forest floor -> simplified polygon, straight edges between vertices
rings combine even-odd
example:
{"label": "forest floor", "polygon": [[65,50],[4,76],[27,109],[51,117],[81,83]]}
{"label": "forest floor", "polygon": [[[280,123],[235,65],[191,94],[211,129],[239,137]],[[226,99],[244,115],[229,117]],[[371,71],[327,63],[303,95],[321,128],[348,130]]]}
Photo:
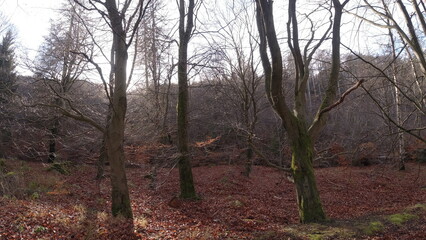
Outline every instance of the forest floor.
{"label": "forest floor", "polygon": [[243,167],[234,165],[217,165],[197,167],[193,169],[196,187],[200,200],[194,201],[184,201],[174,198],[178,193],[179,186],[177,169],[159,169],[156,178],[156,186],[152,187],[151,168],[145,165],[140,168],[128,168],[128,179],[131,195],[134,218],[132,222],[110,217],[109,179],[93,180],[96,173],[95,166],[82,164],[70,168],[70,174],[61,174],[56,171],[48,171],[50,165],[14,160],[3,160],[4,171],[2,185],[3,193],[10,183],[8,191],[16,197],[6,196],[0,197],[0,239],[135,239],[317,239],[426,239],[426,164],[408,163],[406,171],[398,171],[391,164],[363,167],[343,166],[316,170],[317,181],[325,210],[330,220],[321,224],[298,224],[298,216],[294,188],[284,173],[272,168],[255,166],[249,179],[241,174]]}

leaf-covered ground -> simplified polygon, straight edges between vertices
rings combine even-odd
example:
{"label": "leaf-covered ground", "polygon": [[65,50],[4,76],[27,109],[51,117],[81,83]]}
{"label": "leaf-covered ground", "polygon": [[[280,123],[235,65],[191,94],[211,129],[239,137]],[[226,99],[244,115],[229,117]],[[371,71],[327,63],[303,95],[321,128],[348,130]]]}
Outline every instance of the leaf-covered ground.
{"label": "leaf-covered ground", "polygon": [[6,164],[10,169],[25,196],[17,198],[11,197],[0,197],[0,239],[260,239],[426,239],[426,204],[426,183],[426,166],[412,163],[407,165],[407,171],[398,171],[390,165],[379,165],[367,167],[339,167],[316,170],[321,197],[326,211],[331,221],[325,224],[299,225],[293,185],[283,173],[271,168],[255,166],[250,178],[242,176],[242,166],[225,165],[193,168],[196,186],[201,200],[191,201],[172,200],[178,193],[178,178],[176,169],[160,169],[157,175],[156,188],[150,188],[150,167],[128,168],[128,177],[134,215],[133,223],[118,219],[112,219],[109,214],[109,182],[107,178],[100,181],[93,180],[96,173],[93,165],[80,165],[71,169],[71,174],[65,175],[46,170],[48,166],[38,163],[7,161]]}

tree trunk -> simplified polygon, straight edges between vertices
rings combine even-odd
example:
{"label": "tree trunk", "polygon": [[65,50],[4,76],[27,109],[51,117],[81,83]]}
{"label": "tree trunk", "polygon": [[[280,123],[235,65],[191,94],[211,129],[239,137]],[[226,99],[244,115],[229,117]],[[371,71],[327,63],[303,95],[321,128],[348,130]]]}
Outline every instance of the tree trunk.
{"label": "tree trunk", "polygon": [[102,144],[101,142],[100,154],[97,163],[97,174],[95,178],[97,179],[101,179],[104,177],[105,167],[106,164],[108,160],[107,152],[106,148],[107,134],[104,133],[103,135]]}
{"label": "tree trunk", "polygon": [[291,168],[293,175],[296,190],[299,213],[301,223],[318,222],[327,219],[321,203],[314,173],[313,164],[314,151],[311,137],[308,134],[306,128],[300,127],[299,128],[301,132],[295,139],[291,139],[292,159]]}
{"label": "tree trunk", "polygon": [[106,4],[111,22],[113,34],[113,42],[115,46],[114,93],[112,97],[112,106],[111,119],[108,127],[106,131],[107,133],[106,146],[108,155],[108,159],[110,163],[110,175],[112,190],[112,212],[113,216],[122,216],[126,218],[133,218],[125,169],[124,140],[125,118],[127,107],[127,97],[126,92],[127,88],[126,84],[127,78],[126,67],[127,69],[127,60],[128,56],[126,42],[126,34],[122,25],[122,17],[118,11],[114,0],[106,0]]}
{"label": "tree trunk", "polygon": [[[396,121],[399,126],[402,126],[403,122],[402,117],[401,107],[400,109],[401,103],[400,94],[398,86],[399,81],[398,76],[398,70],[395,61],[391,64],[392,70],[392,78],[394,82],[395,106],[395,113],[397,118]],[[397,134],[398,148],[399,166],[399,170],[405,170],[404,151],[404,137],[403,132],[396,128]],[[396,59],[397,57],[395,42],[392,31],[390,28],[388,31],[391,44],[392,54],[393,59]],[[388,19],[388,24],[390,24],[389,21]]]}
{"label": "tree trunk", "polygon": [[[49,152],[47,161],[48,163],[52,163],[56,161],[57,159],[57,144],[56,144],[59,132],[60,124],[60,116],[56,113],[54,113],[52,124],[51,128],[49,129],[50,133],[49,140]],[[62,100],[59,98],[55,98],[54,101],[56,105],[62,106],[64,105]]]}
{"label": "tree trunk", "polygon": [[[111,175],[110,173],[112,188],[112,212],[113,216],[121,215],[127,218],[132,218],[132,213],[125,169],[125,159],[123,142],[124,142],[125,117],[127,105],[126,92],[126,72],[127,54],[126,45],[123,40],[118,40],[116,50],[116,65],[114,93],[112,101],[113,101],[113,108],[110,123],[107,130],[106,148],[107,146],[108,159],[110,163]],[[115,34],[114,37],[118,37]]]}
{"label": "tree trunk", "polygon": [[[180,154],[179,159],[180,191],[181,189],[180,197],[186,199],[192,199],[197,198],[194,185],[191,165],[189,156],[188,141],[188,81],[187,64],[188,58],[187,59],[188,45],[192,31],[193,21],[194,0],[189,0],[188,13],[185,14],[185,0],[180,0],[180,4],[179,36],[180,43],[179,44],[178,75],[179,92],[178,95],[178,150]],[[185,15],[187,19],[186,30],[185,27]]]}
{"label": "tree trunk", "polygon": [[253,160],[253,152],[252,145],[253,143],[252,138],[250,135],[247,140],[246,160],[246,163],[244,175],[247,177],[249,177],[251,172],[252,172]]}
{"label": "tree trunk", "polygon": [[[192,170],[189,156],[188,141],[188,88],[186,68],[186,53],[181,53],[182,49],[180,53],[178,70],[179,80],[178,112],[178,149],[180,154],[179,159],[180,188],[181,192],[180,197],[185,199],[190,198],[196,198],[196,194],[194,185],[193,181]],[[181,47],[186,44],[181,43]],[[182,55],[185,55],[183,58]]]}
{"label": "tree trunk", "polygon": [[57,156],[56,151],[57,151],[56,146],[56,141],[58,136],[59,130],[59,117],[57,116],[55,116],[53,120],[53,125],[50,129],[49,146],[49,151],[47,163],[53,163],[56,159]]}
{"label": "tree trunk", "polygon": [[[104,132],[102,137],[103,137],[100,150],[100,153],[97,164],[97,172],[96,179],[100,179],[104,177],[105,167],[105,166],[108,162],[107,144],[107,140],[108,136],[107,132]],[[106,123],[105,130],[109,129],[109,125],[111,120],[112,110],[111,102],[108,107],[108,110],[106,118]],[[110,96],[113,97],[113,91],[110,91]],[[113,79],[114,78],[110,78],[110,85],[111,83],[111,79]]]}

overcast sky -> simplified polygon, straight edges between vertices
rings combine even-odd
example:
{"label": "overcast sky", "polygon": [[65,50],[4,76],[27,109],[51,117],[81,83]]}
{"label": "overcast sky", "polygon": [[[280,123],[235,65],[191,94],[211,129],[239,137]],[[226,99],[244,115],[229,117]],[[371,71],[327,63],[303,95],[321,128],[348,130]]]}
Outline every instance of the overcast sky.
{"label": "overcast sky", "polygon": [[[43,41],[43,37],[47,35],[51,19],[57,19],[58,10],[65,1],[66,0],[0,0],[0,10],[2,14],[6,16],[10,23],[14,25],[17,33],[17,55],[20,57],[25,57],[30,59],[34,58],[39,47]],[[343,42],[349,43],[355,40],[353,35],[342,31],[343,39],[348,39]],[[284,17],[286,12],[283,6],[284,2],[278,1],[279,5],[275,6],[282,12]],[[174,11],[176,7],[174,0],[165,0]],[[21,73],[27,72],[20,65],[17,70]],[[285,20],[277,21],[277,26],[281,23],[285,23]],[[344,23],[344,28],[348,26]],[[22,58],[19,62],[23,63]],[[349,33],[351,30],[349,26]]]}
{"label": "overcast sky", "polygon": [[[49,26],[50,19],[54,19],[58,9],[63,1],[61,0],[0,0],[0,9],[3,15],[8,19],[10,23],[14,25],[17,33],[17,41],[19,50],[18,55],[25,55],[31,58],[34,57],[35,53],[42,42],[45,35],[47,35]],[[19,66],[18,71],[23,71]]]}

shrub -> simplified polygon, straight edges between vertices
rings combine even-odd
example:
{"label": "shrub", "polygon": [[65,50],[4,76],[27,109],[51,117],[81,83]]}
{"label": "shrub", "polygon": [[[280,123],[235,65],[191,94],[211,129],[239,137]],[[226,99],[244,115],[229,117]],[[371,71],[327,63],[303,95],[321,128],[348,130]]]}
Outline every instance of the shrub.
{"label": "shrub", "polygon": [[417,149],[416,152],[416,157],[415,157],[417,162],[422,163],[426,163],[426,149]]}
{"label": "shrub", "polygon": [[21,175],[15,172],[10,172],[0,171],[0,196],[4,196],[23,197],[24,195],[22,188],[23,183]]}
{"label": "shrub", "polygon": [[66,162],[68,161],[64,162],[55,162],[50,165],[48,169],[50,171],[56,171],[62,174],[67,175],[70,173],[70,162]]}

